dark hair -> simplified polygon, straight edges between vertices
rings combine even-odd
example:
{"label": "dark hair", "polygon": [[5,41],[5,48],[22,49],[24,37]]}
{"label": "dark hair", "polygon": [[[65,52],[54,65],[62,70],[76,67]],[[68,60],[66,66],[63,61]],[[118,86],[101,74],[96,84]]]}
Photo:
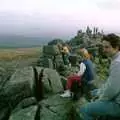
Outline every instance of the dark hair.
{"label": "dark hair", "polygon": [[102,40],[108,41],[111,45],[113,48],[119,47],[120,50],[120,37],[116,35],[113,33],[110,34],[106,35],[103,36]]}

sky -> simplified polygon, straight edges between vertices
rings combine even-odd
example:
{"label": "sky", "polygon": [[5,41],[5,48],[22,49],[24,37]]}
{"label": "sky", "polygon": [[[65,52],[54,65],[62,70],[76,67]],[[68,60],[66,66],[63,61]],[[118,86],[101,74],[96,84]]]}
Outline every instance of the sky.
{"label": "sky", "polygon": [[40,36],[44,37],[44,36],[56,38],[68,38],[75,35],[77,31],[81,29],[85,30],[86,26],[89,25],[92,29],[94,25],[95,26],[100,28],[99,29],[104,31],[106,33],[114,32],[115,33],[120,33],[120,0],[0,0],[0,34],[14,34],[28,36]]}

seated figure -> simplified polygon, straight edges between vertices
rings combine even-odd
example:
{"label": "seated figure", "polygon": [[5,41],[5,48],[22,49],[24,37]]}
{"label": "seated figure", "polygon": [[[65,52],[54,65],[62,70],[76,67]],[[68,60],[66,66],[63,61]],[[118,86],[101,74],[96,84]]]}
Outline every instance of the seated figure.
{"label": "seated figure", "polygon": [[95,75],[93,64],[91,60],[90,61],[90,56],[88,52],[85,48],[81,48],[83,49],[80,49],[80,52],[82,56],[83,60],[80,62],[79,67],[79,71],[76,73],[72,75],[68,76],[67,80],[66,89],[62,95],[60,96],[63,97],[71,97],[72,94],[71,89],[74,82],[76,82],[78,85],[79,86],[82,88],[84,88],[81,86],[86,85],[86,86],[90,85],[91,82],[94,78],[94,73]]}

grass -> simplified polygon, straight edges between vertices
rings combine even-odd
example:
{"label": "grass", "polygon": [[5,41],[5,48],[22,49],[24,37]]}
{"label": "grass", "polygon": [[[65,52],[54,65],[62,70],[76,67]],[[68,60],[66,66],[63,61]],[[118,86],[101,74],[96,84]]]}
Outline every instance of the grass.
{"label": "grass", "polygon": [[14,72],[16,69],[25,67],[30,66],[34,64],[36,64],[37,60],[38,60],[42,53],[42,47],[36,47],[32,48],[0,48],[0,68],[5,70],[6,72],[6,77],[9,76],[11,76]]}
{"label": "grass", "polygon": [[9,60],[7,61],[12,60],[18,60],[19,58],[19,60],[23,59],[27,59],[32,57],[36,57],[40,56],[41,52],[42,52],[42,48],[40,47],[36,47],[32,48],[16,48],[10,49],[12,48],[6,49],[8,48],[2,49],[0,49],[0,60]]}

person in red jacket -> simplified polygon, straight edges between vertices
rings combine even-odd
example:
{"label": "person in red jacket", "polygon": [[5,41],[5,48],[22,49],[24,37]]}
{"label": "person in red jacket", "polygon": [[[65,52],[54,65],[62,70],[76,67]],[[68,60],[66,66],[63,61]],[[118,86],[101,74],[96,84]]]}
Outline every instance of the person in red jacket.
{"label": "person in red jacket", "polygon": [[[74,80],[75,81],[79,84],[80,87],[81,85],[81,77],[83,80],[83,77],[87,76],[83,74],[86,73],[87,75],[87,71],[90,72],[88,71],[92,71],[91,68],[89,64],[85,64],[88,63],[89,60],[92,65],[91,59],[90,61],[90,56],[88,52],[85,48],[83,48],[79,51],[82,53],[83,61],[79,64],[79,68],[80,68],[77,74],[70,75],[67,79],[66,89],[62,95],[59,96],[64,97],[71,97],[72,93],[71,92],[71,88],[73,84]],[[92,72],[89,74],[94,73]],[[89,78],[86,79],[89,79],[90,77],[89,75]],[[89,80],[85,80],[87,81]]]}

